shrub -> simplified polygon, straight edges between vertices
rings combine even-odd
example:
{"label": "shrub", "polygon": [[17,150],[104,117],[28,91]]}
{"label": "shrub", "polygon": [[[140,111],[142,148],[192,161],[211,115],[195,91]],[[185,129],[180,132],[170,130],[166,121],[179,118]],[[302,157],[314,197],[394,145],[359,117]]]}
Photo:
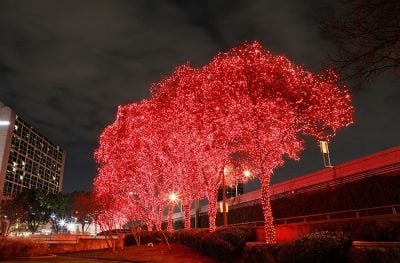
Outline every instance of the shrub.
{"label": "shrub", "polygon": [[178,236],[179,242],[192,248],[198,251],[203,255],[206,255],[214,258],[220,261],[229,261],[235,257],[239,257],[245,246],[246,242],[255,241],[256,237],[256,232],[254,227],[225,227],[223,228],[219,228],[215,233],[209,233],[207,229],[195,229],[185,230],[178,232]]}
{"label": "shrub", "polygon": [[245,247],[245,249],[243,255],[243,262],[246,263],[256,263],[254,262],[261,263],[276,263],[280,262],[278,256],[279,251],[281,247],[279,246],[281,245],[271,245],[263,243],[256,243],[258,244],[253,244]]}
{"label": "shrub", "polygon": [[234,248],[238,251],[242,251],[245,246],[246,242],[256,241],[256,231],[254,227],[234,226],[231,227],[224,227],[217,230],[216,233],[218,237],[226,241],[231,243]]}
{"label": "shrub", "polygon": [[0,252],[0,259],[18,257],[32,257],[37,256],[48,255],[49,252],[48,245],[44,243],[35,242],[30,240],[8,240],[7,242],[0,244],[1,247]]}
{"label": "shrub", "polygon": [[177,232],[177,236],[178,242],[198,251],[200,251],[201,241],[202,237],[208,233],[208,229],[190,229],[188,230],[184,230]]}
{"label": "shrub", "polygon": [[229,242],[222,239],[218,237],[217,233],[210,233],[208,234],[203,236],[201,240],[200,253],[203,255],[215,258],[216,259],[220,262],[231,262],[232,258],[237,254],[235,252],[234,254],[235,247]]}
{"label": "shrub", "polygon": [[351,245],[352,244],[350,239],[342,235],[329,232],[316,232],[300,238],[288,244],[283,246],[279,253],[280,260],[285,263],[294,262],[302,263],[303,262],[346,262]]}
{"label": "shrub", "polygon": [[367,221],[364,220],[360,221],[338,222],[330,223],[315,224],[313,227],[313,231],[339,231],[344,233],[353,240],[370,241],[400,241],[400,222],[392,220],[385,221],[379,220],[371,220]]}

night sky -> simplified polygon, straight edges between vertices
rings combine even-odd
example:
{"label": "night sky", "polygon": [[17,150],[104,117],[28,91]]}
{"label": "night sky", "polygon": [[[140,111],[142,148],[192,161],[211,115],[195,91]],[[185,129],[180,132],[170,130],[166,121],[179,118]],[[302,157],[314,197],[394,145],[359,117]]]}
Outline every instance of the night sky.
{"label": "night sky", "polygon": [[[161,76],[170,74],[175,67],[189,61],[194,66],[201,66],[209,62],[217,52],[227,50],[246,41],[256,40],[276,54],[281,54],[313,71],[319,71],[328,51],[332,47],[328,41],[322,39],[319,24],[329,1],[278,1],[234,0],[214,1],[98,1],[9,1],[1,0],[0,5],[0,101],[9,106],[51,140],[65,149],[67,153],[63,192],[90,189],[96,173],[96,167],[92,156],[98,142],[98,138],[105,126],[113,122],[118,105],[138,101],[149,96],[149,85],[159,80]],[[400,145],[400,77],[387,74],[354,94],[355,124],[339,133],[330,145],[332,162],[336,164],[392,147]],[[315,142],[308,140],[307,147],[299,162],[290,161],[285,167],[276,171],[271,181],[278,182],[323,168],[322,158]]]}

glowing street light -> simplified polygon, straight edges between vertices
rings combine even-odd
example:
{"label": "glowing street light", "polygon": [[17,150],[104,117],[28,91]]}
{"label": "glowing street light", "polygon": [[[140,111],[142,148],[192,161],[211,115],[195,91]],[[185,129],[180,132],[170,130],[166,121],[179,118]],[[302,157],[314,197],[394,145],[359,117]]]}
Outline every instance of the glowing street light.
{"label": "glowing street light", "polygon": [[246,178],[249,178],[251,176],[251,172],[249,170],[245,170],[244,169],[243,174]]}
{"label": "glowing street light", "polygon": [[334,167],[331,164],[329,151],[328,142],[326,141],[319,141],[319,144],[323,159],[324,165],[324,167]]}
{"label": "glowing street light", "polygon": [[[228,221],[227,217],[228,207],[226,200],[226,179],[225,177],[229,175],[232,169],[231,167],[227,166],[225,166],[221,175],[222,183],[222,199],[221,210],[223,214],[223,225],[226,226],[228,225]],[[246,169],[246,170],[243,171],[243,176],[247,179],[251,177],[252,173],[251,171]]]}
{"label": "glowing street light", "polygon": [[[172,219],[173,211],[175,204],[177,204],[179,199],[178,196],[178,194],[174,192],[170,192],[172,193],[168,194],[168,198],[170,202],[168,214],[168,222],[167,229],[168,231],[172,231],[173,229],[173,221]],[[181,212],[182,214],[182,203],[180,207]]]}
{"label": "glowing street light", "polygon": [[55,220],[56,218],[56,216],[53,212],[50,216],[52,220]]}
{"label": "glowing street light", "polygon": [[175,202],[178,198],[176,193],[173,192],[169,194],[169,199],[171,202]]}
{"label": "glowing street light", "polygon": [[64,227],[66,223],[65,219],[60,219],[59,221],[59,225],[63,228]]}

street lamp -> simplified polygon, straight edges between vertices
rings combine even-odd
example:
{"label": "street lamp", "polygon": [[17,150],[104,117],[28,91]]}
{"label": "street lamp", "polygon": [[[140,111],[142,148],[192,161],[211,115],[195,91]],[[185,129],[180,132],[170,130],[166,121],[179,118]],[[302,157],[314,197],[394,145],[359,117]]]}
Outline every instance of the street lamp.
{"label": "street lamp", "polygon": [[251,172],[249,170],[245,170],[244,169],[243,174],[246,178],[249,178],[251,176]]}
{"label": "street lamp", "polygon": [[[174,192],[171,192],[168,196],[168,198],[171,204],[170,204],[168,213],[167,230],[169,231],[173,231],[173,221],[172,219],[174,206],[178,201],[178,194]],[[182,205],[181,207],[181,213],[182,211]]]}
{"label": "street lamp", "polygon": [[331,164],[329,151],[328,142],[326,141],[319,141],[319,144],[322,155],[323,161],[324,163],[324,167],[334,167]]}
{"label": "street lamp", "polygon": [[0,126],[8,126],[10,123],[8,120],[0,120]]}
{"label": "street lamp", "polygon": [[226,192],[225,177],[229,172],[229,168],[226,166],[225,166],[222,172],[222,179],[222,205],[223,221],[223,225],[226,226],[228,225],[227,215],[226,198]]}
{"label": "street lamp", "polygon": [[175,202],[177,199],[178,198],[176,193],[173,192],[169,194],[169,199],[171,202]]}
{"label": "street lamp", "polygon": [[[231,172],[231,168],[229,166],[225,166],[222,172],[221,178],[222,180],[222,210],[221,208],[223,215],[223,225],[226,226],[228,225],[228,221],[227,217],[228,207],[226,201],[226,179],[225,177]],[[243,170],[243,175],[246,179],[247,180],[251,178],[252,174],[252,173],[250,170],[246,169],[247,170]]]}

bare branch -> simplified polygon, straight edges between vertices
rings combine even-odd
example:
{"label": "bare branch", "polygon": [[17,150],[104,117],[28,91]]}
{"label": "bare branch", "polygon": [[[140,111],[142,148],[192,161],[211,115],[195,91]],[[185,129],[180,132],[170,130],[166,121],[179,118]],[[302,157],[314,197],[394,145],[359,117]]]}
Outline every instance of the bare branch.
{"label": "bare branch", "polygon": [[322,21],[322,28],[324,35],[334,43],[335,49],[328,55],[327,60],[342,75],[343,79],[354,82],[359,89],[361,84],[371,81],[388,70],[400,74],[400,1],[392,0],[371,0],[373,1],[341,0],[341,9],[335,10]]}

